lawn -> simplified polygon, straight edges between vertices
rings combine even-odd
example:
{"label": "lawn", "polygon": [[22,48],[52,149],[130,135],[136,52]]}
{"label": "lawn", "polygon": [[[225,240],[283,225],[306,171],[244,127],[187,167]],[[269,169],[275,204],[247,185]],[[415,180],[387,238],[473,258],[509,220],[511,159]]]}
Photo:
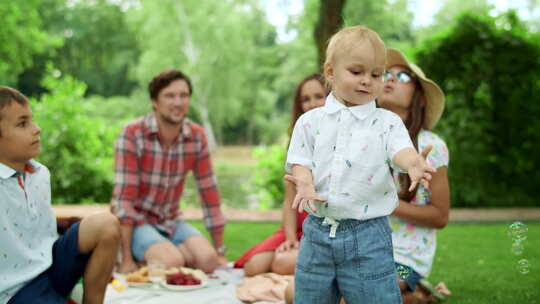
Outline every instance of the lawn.
{"label": "lawn", "polygon": [[[505,303],[519,304],[540,303],[540,222],[529,222],[527,236],[522,254],[518,256],[512,252],[511,241],[507,234],[509,223],[477,224],[451,224],[439,233],[438,242],[438,249],[432,273],[429,279],[432,283],[445,282],[453,294],[445,304],[463,304],[467,303],[482,304]],[[233,261],[253,245],[265,238],[279,227],[279,223],[257,223],[231,222],[226,225],[225,241],[229,249],[228,258]],[[530,265],[528,274],[521,274],[518,269],[518,262],[522,259],[527,259]],[[204,230],[200,221],[193,222],[198,228]]]}

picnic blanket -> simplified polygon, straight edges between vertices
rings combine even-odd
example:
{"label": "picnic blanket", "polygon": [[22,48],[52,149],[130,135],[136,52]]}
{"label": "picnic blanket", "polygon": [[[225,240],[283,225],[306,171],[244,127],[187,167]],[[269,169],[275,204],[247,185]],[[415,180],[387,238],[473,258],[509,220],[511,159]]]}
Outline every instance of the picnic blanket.
{"label": "picnic blanket", "polygon": [[295,278],[291,275],[281,275],[273,273],[264,273],[246,279],[236,286],[236,293],[239,300],[250,303],[255,303],[259,301],[282,302],[284,301],[285,290],[287,286]]}
{"label": "picnic blanket", "polygon": [[[187,291],[174,291],[168,290],[163,287],[154,288],[153,286],[139,287],[129,287],[122,291],[118,291],[110,283],[107,287],[104,303],[107,304],[163,304],[178,303],[201,304],[244,304],[237,296],[236,287],[239,283],[244,282],[244,273],[243,269],[235,269],[231,265],[227,265],[216,270],[208,281],[205,287],[198,289]],[[82,285],[79,284],[72,293],[72,298],[78,303],[82,303]],[[262,304],[274,304],[277,302],[259,301],[253,303]]]}

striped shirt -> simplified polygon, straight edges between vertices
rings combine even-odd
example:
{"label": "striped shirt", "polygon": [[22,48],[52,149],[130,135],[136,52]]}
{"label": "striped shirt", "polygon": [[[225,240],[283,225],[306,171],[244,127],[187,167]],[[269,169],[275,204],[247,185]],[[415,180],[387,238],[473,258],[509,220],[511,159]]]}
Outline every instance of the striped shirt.
{"label": "striped shirt", "polygon": [[184,188],[185,179],[188,172],[192,171],[196,180],[202,203],[204,224],[209,231],[223,231],[225,221],[220,208],[220,197],[213,172],[204,129],[188,119],[184,119],[182,132],[168,149],[164,150],[159,140],[157,120],[153,112],[130,122],[122,131],[116,143],[115,160],[115,184],[112,197],[111,208],[112,212],[118,216],[122,225],[129,225],[136,226],[146,224],[152,224],[170,234],[174,232],[176,220],[181,213],[179,205]]}

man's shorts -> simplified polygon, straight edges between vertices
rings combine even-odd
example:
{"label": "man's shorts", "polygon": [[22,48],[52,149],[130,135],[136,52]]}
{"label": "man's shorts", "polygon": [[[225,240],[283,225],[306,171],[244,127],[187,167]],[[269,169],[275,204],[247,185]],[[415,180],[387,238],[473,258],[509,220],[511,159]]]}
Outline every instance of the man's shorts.
{"label": "man's shorts", "polygon": [[201,234],[196,228],[184,221],[180,220],[177,223],[175,231],[170,237],[167,233],[159,229],[154,225],[147,224],[134,227],[132,234],[132,253],[137,261],[144,261],[144,253],[154,244],[159,242],[168,241],[172,242],[176,247],[192,236],[200,236]]}
{"label": "man's shorts", "polygon": [[84,254],[79,251],[78,244],[78,233],[80,223],[76,223],[69,228],[66,233],[53,243],[53,263],[47,270],[29,282],[12,297],[7,304],[20,304],[33,303],[37,304],[44,303],[66,303],[66,298],[83,275],[89,258],[91,253]]}

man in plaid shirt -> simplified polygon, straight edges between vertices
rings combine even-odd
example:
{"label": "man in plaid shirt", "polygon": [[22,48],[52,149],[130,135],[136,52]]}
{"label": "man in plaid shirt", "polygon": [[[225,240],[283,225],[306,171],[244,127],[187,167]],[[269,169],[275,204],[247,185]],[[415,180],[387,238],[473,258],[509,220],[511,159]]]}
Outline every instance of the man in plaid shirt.
{"label": "man in plaid shirt", "polygon": [[[118,272],[125,273],[135,271],[137,267],[135,261],[158,262],[168,267],[189,266],[211,272],[220,264],[226,262],[223,240],[224,220],[220,207],[220,197],[213,172],[204,129],[199,125],[186,118],[193,89],[189,77],[177,70],[165,70],[153,78],[149,85],[149,92],[153,108],[152,112],[129,123],[122,131],[116,143],[115,164],[115,183],[111,204],[112,212],[120,219],[122,238],[122,261]],[[214,247],[196,228],[177,217],[181,214],[178,206],[183,192],[186,175],[191,170],[196,179],[203,207],[204,223],[212,238]]]}

